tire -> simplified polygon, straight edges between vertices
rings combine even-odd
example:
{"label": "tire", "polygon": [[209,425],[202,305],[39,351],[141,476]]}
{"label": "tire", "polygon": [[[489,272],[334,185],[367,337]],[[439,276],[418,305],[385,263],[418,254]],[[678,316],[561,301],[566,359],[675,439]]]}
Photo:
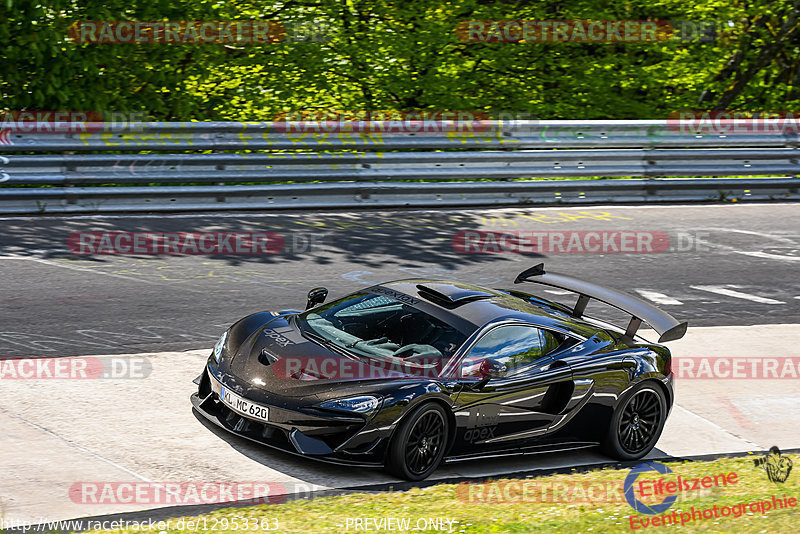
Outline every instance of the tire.
{"label": "tire", "polygon": [[639,459],[645,456],[653,449],[663,430],[667,414],[667,408],[665,394],[659,385],[651,381],[645,381],[636,385],[624,395],[618,404],[612,416],[609,426],[608,433],[603,443],[603,449],[606,454],[614,458],[626,461]]}
{"label": "tire", "polygon": [[425,479],[436,470],[443,457],[448,435],[448,419],[445,409],[437,403],[428,403],[423,405],[402,420],[389,445],[386,463],[386,470],[393,475],[411,481],[417,481]]}

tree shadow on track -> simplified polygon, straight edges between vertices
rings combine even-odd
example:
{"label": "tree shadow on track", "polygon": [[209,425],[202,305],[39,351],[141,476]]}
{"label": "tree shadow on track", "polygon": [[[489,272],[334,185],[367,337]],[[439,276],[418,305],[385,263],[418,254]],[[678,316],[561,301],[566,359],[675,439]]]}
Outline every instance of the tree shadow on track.
{"label": "tree shadow on track", "polygon": [[[0,249],[3,254],[32,255],[47,259],[69,259],[100,264],[115,263],[114,258],[170,260],[182,254],[76,254],[79,232],[144,232],[153,233],[176,232],[275,232],[283,237],[282,251],[272,254],[213,254],[205,256],[210,260],[232,266],[302,262],[325,265],[338,261],[357,263],[365,267],[436,267],[448,269],[482,263],[511,260],[511,254],[466,254],[457,251],[453,245],[454,236],[463,231],[476,229],[494,220],[474,213],[395,211],[352,214],[249,214],[217,216],[213,215],[146,217],[85,218],[77,219],[54,218],[6,220],[4,233],[0,238]],[[73,246],[67,246],[71,235]],[[525,254],[534,258],[539,254]]]}

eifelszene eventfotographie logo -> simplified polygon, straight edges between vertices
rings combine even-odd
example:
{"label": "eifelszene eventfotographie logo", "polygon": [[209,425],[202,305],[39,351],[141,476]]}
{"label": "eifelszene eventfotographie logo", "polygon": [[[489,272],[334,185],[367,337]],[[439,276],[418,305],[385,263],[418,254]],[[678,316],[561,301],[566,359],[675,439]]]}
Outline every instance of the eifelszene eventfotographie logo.
{"label": "eifelszene eventfotographie logo", "polygon": [[791,459],[786,456],[782,456],[778,446],[774,446],[769,449],[768,454],[754,460],[754,466],[764,468],[768,478],[772,482],[777,482],[782,483],[786,481],[792,469],[793,463]]}

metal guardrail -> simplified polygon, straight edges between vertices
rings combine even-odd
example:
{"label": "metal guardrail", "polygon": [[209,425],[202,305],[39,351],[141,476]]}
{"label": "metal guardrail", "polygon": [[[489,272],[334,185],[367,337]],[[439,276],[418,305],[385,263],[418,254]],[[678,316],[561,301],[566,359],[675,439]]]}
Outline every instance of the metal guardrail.
{"label": "metal guardrail", "polygon": [[800,179],[760,178],[744,179],[695,180],[687,179],[643,180],[639,179],[543,182],[450,182],[443,183],[389,182],[284,184],[279,185],[124,187],[86,187],[0,190],[0,211],[7,214],[58,213],[101,213],[157,211],[191,211],[265,209],[361,208],[493,206],[517,204],[573,204],[714,201],[733,198],[754,200],[799,199]]}
{"label": "metal guardrail", "polygon": [[[147,123],[118,128],[100,124],[88,125],[89,133],[17,132],[3,136],[11,144],[0,144],[0,214],[101,212],[385,206],[444,206],[549,203],[708,201],[724,199],[798,199],[800,152],[795,133],[703,133],[682,131],[666,121],[482,121],[470,123],[419,123],[419,131],[386,131],[387,123],[354,123],[356,131],[308,131],[309,124],[283,123]],[[579,178],[583,177],[634,177],[647,179],[510,181],[519,178]],[[718,178],[780,175],[785,178]],[[709,179],[658,177],[713,176]],[[330,123],[319,130],[343,125]]]}
{"label": "metal guardrail", "polygon": [[13,132],[8,135],[8,144],[0,144],[0,152],[17,151],[39,151],[240,150],[333,150],[351,148],[365,151],[455,149],[497,149],[645,147],[737,147],[798,146],[798,135],[793,131],[782,133],[742,133],[732,134],[728,131],[689,131],[676,121],[657,120],[629,121],[474,121],[466,123],[447,121],[425,121],[402,123],[401,132],[392,121],[353,123],[229,122],[133,123],[117,126],[101,123],[87,123],[81,127],[86,133]]}

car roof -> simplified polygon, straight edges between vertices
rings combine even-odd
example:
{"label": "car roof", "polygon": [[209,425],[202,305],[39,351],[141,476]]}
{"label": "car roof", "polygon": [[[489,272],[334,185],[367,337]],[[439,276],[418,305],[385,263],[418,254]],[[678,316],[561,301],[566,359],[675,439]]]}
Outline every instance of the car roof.
{"label": "car roof", "polygon": [[589,337],[601,329],[597,326],[571,317],[563,306],[516,290],[491,289],[454,281],[426,279],[419,278],[389,282],[375,286],[423,300],[429,305],[433,305],[441,312],[436,315],[449,315],[470,323],[476,330],[488,324],[506,320],[519,320],[546,327],[559,328]]}

